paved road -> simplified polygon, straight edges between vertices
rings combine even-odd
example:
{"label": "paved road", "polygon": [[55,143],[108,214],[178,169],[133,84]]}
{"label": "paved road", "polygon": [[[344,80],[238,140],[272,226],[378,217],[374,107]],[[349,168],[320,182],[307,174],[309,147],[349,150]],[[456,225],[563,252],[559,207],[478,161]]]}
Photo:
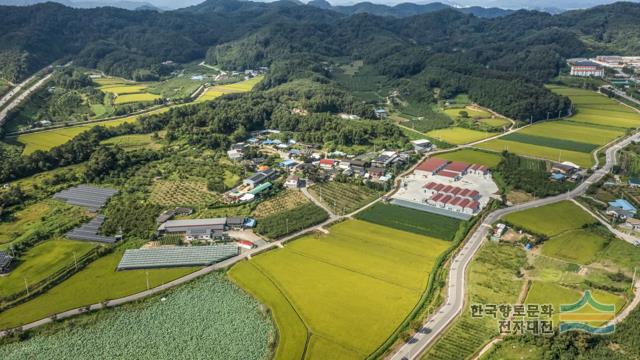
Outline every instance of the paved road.
{"label": "paved road", "polygon": [[572,199],[585,193],[588,187],[602,179],[616,163],[616,156],[617,152],[635,140],[640,140],[640,132],[620,141],[606,150],[606,162],[602,168],[597,170],[585,181],[568,193],[532,201],[507,208],[499,209],[487,215],[483,222],[478,226],[476,231],[471,235],[465,244],[452,259],[452,264],[449,272],[447,294],[445,303],[434,313],[408,343],[404,344],[390,359],[396,360],[418,358],[457,317],[463,310],[465,304],[466,276],[466,270],[473,257],[489,233],[492,224],[504,216],[511,213],[555,203],[563,200]]}
{"label": "paved road", "polygon": [[53,72],[45,76],[16,96],[15,95],[29,83],[37,78],[38,74],[32,76],[18,85],[7,94],[0,100],[0,107],[3,107],[0,111],[0,127],[4,124],[7,114],[38,89],[50,79],[53,74]]}

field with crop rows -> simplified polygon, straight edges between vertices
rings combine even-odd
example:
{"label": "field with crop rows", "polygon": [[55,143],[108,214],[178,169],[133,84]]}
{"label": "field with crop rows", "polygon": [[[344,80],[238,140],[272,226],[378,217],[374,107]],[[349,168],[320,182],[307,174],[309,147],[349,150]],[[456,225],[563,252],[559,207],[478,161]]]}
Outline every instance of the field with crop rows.
{"label": "field with crop rows", "polygon": [[[351,220],[330,227],[328,235],[310,235],[287,244],[284,248],[271,251],[255,257],[249,262],[240,263],[230,270],[230,276],[252,293],[269,305],[274,314],[282,342],[277,350],[276,358],[300,358],[309,335],[305,358],[364,358],[378,348],[396,329],[417,303],[427,284],[428,274],[432,271],[436,258],[451,245],[447,242],[360,221]],[[298,330],[294,332],[290,326],[300,329],[307,327],[306,336]],[[283,308],[285,312],[283,316],[277,313]],[[263,277],[256,277],[255,273],[263,273]],[[286,345],[287,351],[281,350]]]}
{"label": "field with crop rows", "polygon": [[453,127],[444,129],[434,130],[427,133],[427,136],[449,143],[458,145],[461,144],[465,144],[477,141],[496,135],[495,133],[486,132],[464,128],[458,127]]}
{"label": "field with crop rows", "polygon": [[199,268],[182,268],[143,270],[115,271],[124,251],[122,246],[113,252],[98,259],[63,282],[50,289],[45,293],[29,301],[0,313],[0,329],[4,329],[14,327],[74,308],[127,296],[147,289],[147,273],[150,287],[155,287],[188,274]]}
{"label": "field with crop rows", "polygon": [[596,255],[610,242],[605,238],[596,233],[580,229],[565,232],[559,235],[553,237],[544,243],[542,250],[543,254],[549,256],[580,264],[589,264],[596,259]]}
{"label": "field with crop rows", "polygon": [[321,208],[310,202],[308,202],[285,211],[281,211],[265,217],[258,221],[256,229],[257,232],[269,238],[274,239],[306,228],[324,221],[328,218],[328,214]]}
{"label": "field with crop rows", "polygon": [[103,92],[115,95],[114,104],[116,105],[139,102],[149,102],[161,98],[161,96],[147,92],[148,84],[137,83],[118,78],[99,78],[94,80],[99,86],[99,90]]}
{"label": "field with crop rows", "polygon": [[325,183],[315,185],[309,189],[310,193],[317,199],[323,203],[336,214],[340,215],[350,213],[373,201],[382,194],[363,185],[350,184],[332,181]]}
{"label": "field with crop rows", "polygon": [[275,331],[269,318],[263,314],[259,303],[218,274],[211,274],[203,278],[162,295],[163,301],[158,297],[151,298],[137,304],[87,315],[55,325],[57,331],[35,336],[28,340],[0,346],[0,358],[5,360],[20,359],[103,359],[105,354],[116,354],[119,358],[142,359],[172,359],[183,358],[187,353],[189,358],[239,359],[262,360],[270,356],[269,344],[275,340]]}
{"label": "field with crop rows", "polygon": [[202,206],[217,202],[220,198],[219,194],[208,191],[207,186],[205,181],[192,179],[188,180],[159,180],[154,183],[151,189],[151,193],[149,199],[152,203],[164,206],[176,206],[185,205]]}
{"label": "field with crop rows", "polygon": [[300,191],[294,190],[288,190],[282,192],[277,195],[262,202],[257,206],[253,214],[258,219],[259,219],[276,214],[280,212],[290,210],[302,205],[310,203],[309,200]]}
{"label": "field with crop rows", "polygon": [[356,218],[372,223],[386,226],[400,230],[437,238],[445,240],[452,240],[459,228],[462,221],[454,218],[444,216],[407,208],[388,204],[378,203],[356,215]]}
{"label": "field with crop rows", "polygon": [[514,142],[522,144],[529,144],[538,146],[570,151],[577,152],[589,153],[599,147],[598,145],[594,144],[573,141],[562,139],[544,137],[517,132],[509,134],[500,138],[503,141]]}
{"label": "field with crop rows", "polygon": [[526,255],[521,248],[503,244],[486,243],[478,253],[470,265],[467,295],[468,299],[467,304],[462,315],[454,324],[425,355],[422,359],[445,360],[449,359],[454,360],[467,358],[476,352],[488,341],[499,332],[498,319],[488,318],[472,318],[469,307],[474,303],[487,304],[515,303],[525,280],[514,275],[526,265]]}
{"label": "field with crop rows", "polygon": [[197,102],[209,101],[228,93],[238,93],[250,91],[250,90],[265,77],[262,76],[259,76],[234,84],[216,85],[208,88],[196,101]]}
{"label": "field with crop rows", "polygon": [[484,124],[490,127],[501,127],[508,126],[511,124],[508,120],[500,118],[495,118],[491,119],[480,119],[480,123]]}
{"label": "field with crop rows", "polygon": [[492,152],[488,152],[471,149],[463,149],[447,153],[439,154],[438,153],[437,157],[443,159],[453,161],[459,161],[468,163],[473,164],[481,164],[486,166],[490,168],[495,168],[499,164],[502,159],[500,155]]}
{"label": "field with crop rows", "polygon": [[114,104],[118,105],[125,104],[141,102],[150,102],[162,98],[158,95],[147,93],[134,93],[132,94],[119,95],[114,101]]}
{"label": "field with crop rows", "polygon": [[521,134],[532,135],[546,138],[566,140],[582,143],[600,145],[604,145],[621,136],[624,135],[625,131],[617,128],[579,124],[569,121],[562,120],[560,121],[552,121],[539,123],[534,126],[528,127],[517,132],[517,134]]}

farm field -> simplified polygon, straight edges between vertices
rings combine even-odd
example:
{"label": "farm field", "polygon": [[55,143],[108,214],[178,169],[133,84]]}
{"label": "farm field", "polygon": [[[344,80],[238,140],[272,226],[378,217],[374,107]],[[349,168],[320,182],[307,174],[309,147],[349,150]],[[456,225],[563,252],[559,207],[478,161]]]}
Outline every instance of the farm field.
{"label": "farm field", "polygon": [[278,213],[282,211],[287,211],[306,204],[310,202],[302,192],[295,190],[286,190],[273,197],[266,200],[257,205],[253,215],[258,219],[264,218]]}
{"label": "farm field", "polygon": [[394,205],[378,203],[356,215],[356,218],[366,221],[370,223],[382,225],[403,231],[412,232],[421,235],[433,237],[445,240],[453,240],[462,222],[461,220]]}
{"label": "farm field", "polygon": [[463,108],[452,108],[442,111],[449,116],[455,119],[461,117],[460,112],[465,112],[468,114],[468,118],[479,118],[477,119],[491,118],[492,115],[488,112],[483,110],[472,108],[467,106]]}
{"label": "farm field", "polygon": [[200,102],[209,101],[226,94],[231,93],[238,93],[245,92],[249,91],[265,77],[263,76],[258,76],[235,84],[217,85],[207,88],[208,89],[199,96],[196,102]]}
{"label": "farm field", "polygon": [[[239,284],[249,284],[248,291],[260,297],[264,293],[271,294],[266,301],[288,302],[306,326],[309,339],[305,358],[334,358],[334,354],[343,358],[363,358],[377,349],[396,329],[418,302],[437,257],[450,246],[448,242],[392,229],[355,220],[351,220],[332,226],[328,235],[311,235],[289,243],[282,249],[274,250],[255,257],[251,261],[238,264],[230,272],[231,279],[240,278]],[[284,337],[294,332],[281,331],[280,335],[294,352],[288,354],[278,350],[276,358],[300,358],[299,351],[305,345],[291,346],[291,340]],[[242,278],[257,271],[264,275],[260,282]],[[289,312],[293,324],[300,325]],[[298,341],[307,340],[298,334]],[[254,267],[252,271],[243,270],[246,267]],[[275,314],[277,325],[282,326]],[[254,291],[254,286],[261,290]]]}
{"label": "farm field", "polygon": [[[555,283],[533,281],[526,298],[525,303],[530,304],[552,304],[555,312],[552,316],[554,327],[558,327],[558,312],[561,304],[572,304],[578,301],[582,296],[582,292],[576,289],[565,287]],[[625,305],[625,299],[619,296],[600,290],[591,290],[593,296],[595,300],[605,304],[615,304],[616,308],[616,312],[620,311]]]}
{"label": "farm field", "polygon": [[219,274],[211,274],[203,278],[162,295],[163,301],[156,297],[147,299],[140,303],[85,315],[53,325],[27,340],[0,346],[0,358],[7,360],[20,359],[76,359],[103,358],[105,354],[117,354],[117,357],[136,359],[178,359],[189,353],[189,358],[202,358],[263,360],[270,356],[269,346],[275,339],[275,330],[270,320],[261,310],[262,306]]}
{"label": "farm field", "polygon": [[309,192],[317,199],[326,205],[334,213],[338,215],[348,214],[360,208],[373,201],[382,194],[363,185],[351,184],[333,181],[315,185],[309,188]]}
{"label": "farm field", "polygon": [[93,127],[97,126],[114,127],[122,124],[136,121],[139,117],[163,113],[170,109],[165,107],[150,111],[140,115],[134,115],[112,120],[103,121],[89,124],[50,130],[32,133],[22,134],[17,137],[17,141],[24,145],[23,155],[28,155],[38,150],[47,151],[56,146],[64,144],[79,134]]}
{"label": "farm field", "polygon": [[162,98],[158,95],[146,93],[132,93],[130,94],[119,95],[114,101],[114,104],[118,105],[125,104],[140,102],[151,102]]}
{"label": "farm field", "polygon": [[546,138],[567,140],[582,143],[600,145],[604,145],[619,137],[624,135],[624,130],[616,128],[596,126],[578,124],[574,122],[561,120],[555,121],[543,122],[516,132],[520,134],[532,135]]}
{"label": "farm field", "polygon": [[553,237],[544,243],[542,250],[543,254],[549,256],[580,264],[588,264],[594,261],[598,253],[608,244],[608,240],[596,233],[579,229],[565,232]]}
{"label": "farm field", "polygon": [[78,207],[69,205],[53,200],[44,200],[27,206],[23,209],[16,212],[13,219],[0,222],[0,251],[8,249],[10,246],[18,244],[23,241],[31,239],[39,234],[44,234],[47,238],[61,233],[75,226],[84,220],[89,218],[85,209]]}
{"label": "farm field", "polygon": [[458,145],[463,144],[471,143],[477,141],[496,135],[495,133],[485,132],[458,127],[453,127],[451,128],[441,129],[428,132],[427,136],[449,143]]}
{"label": "farm field", "polygon": [[207,186],[205,180],[188,179],[183,180],[158,180],[153,183],[149,199],[151,203],[164,206],[176,206],[185,205],[202,206],[217,202],[220,198],[219,194],[207,190]]}
{"label": "farm field", "polygon": [[499,164],[502,159],[500,155],[492,152],[488,152],[471,149],[463,149],[447,153],[439,154],[436,156],[439,158],[451,161],[458,161],[470,163],[475,164],[479,164],[484,165],[490,168],[495,168]]}
{"label": "farm field", "polygon": [[591,153],[599,147],[608,143],[625,134],[625,128],[636,127],[640,124],[640,114],[606,97],[591,91],[564,87],[550,86],[551,90],[559,94],[569,96],[576,108],[576,114],[564,120],[540,122],[505,137],[480,144],[479,148],[497,151],[507,150],[520,155],[537,157],[555,161],[571,161],[585,168],[593,166],[594,160]]}
{"label": "farm field", "polygon": [[125,135],[119,136],[105,140],[101,142],[102,144],[115,145],[120,147],[126,150],[134,150],[143,148],[157,150],[161,148],[161,144],[157,140],[153,139],[152,134],[135,134],[133,135]]}
{"label": "farm field", "polygon": [[304,229],[313,225],[318,224],[328,219],[328,214],[321,208],[310,202],[308,202],[285,211],[281,211],[262,218],[257,224],[255,231],[269,238],[274,239]]}
{"label": "farm field", "polygon": [[57,239],[47,240],[42,242],[28,250],[19,258],[19,263],[8,275],[0,277],[0,298],[8,296],[16,293],[25,290],[25,282],[28,284],[35,284],[45,279],[59,270],[74,264],[74,256],[80,258],[96,246],[92,243],[67,240],[66,239],[56,238]]}
{"label": "farm field", "polygon": [[491,150],[497,152],[501,152],[505,150],[520,155],[546,159],[554,161],[570,161],[582,167],[588,168],[591,167],[594,162],[593,156],[589,153],[566,150],[559,149],[542,146],[511,141],[499,139],[493,139],[493,140],[476,145],[481,149]]}
{"label": "farm field", "polygon": [[146,273],[148,272],[149,284],[152,288],[188,274],[199,268],[183,268],[123,271],[117,272],[115,270],[125,249],[121,247],[113,252],[98,259],[80,271],[36,298],[0,313],[0,329],[11,328],[74,308],[130,295],[147,289],[146,284]]}
{"label": "farm field", "polygon": [[[500,304],[507,303],[511,304],[516,302],[525,280],[514,276],[526,265],[526,254],[521,248],[503,244],[495,244],[489,242],[482,247],[470,265],[467,295],[467,304],[480,303],[484,304],[491,303]],[[449,359],[454,360],[466,358],[476,352],[488,341],[499,333],[499,319],[487,318],[473,318],[468,305],[461,316],[443,335],[428,352],[421,359],[445,360]]]}
{"label": "farm field", "polygon": [[508,120],[500,118],[495,118],[491,119],[480,119],[479,121],[484,124],[491,127],[499,127],[508,126],[511,124]]}
{"label": "farm field", "polygon": [[537,234],[542,234],[551,237],[570,230],[578,229],[587,224],[592,224],[596,222],[590,215],[575,204],[569,201],[563,201],[558,203],[530,209],[506,215],[504,219],[508,222],[517,226],[533,232]]}

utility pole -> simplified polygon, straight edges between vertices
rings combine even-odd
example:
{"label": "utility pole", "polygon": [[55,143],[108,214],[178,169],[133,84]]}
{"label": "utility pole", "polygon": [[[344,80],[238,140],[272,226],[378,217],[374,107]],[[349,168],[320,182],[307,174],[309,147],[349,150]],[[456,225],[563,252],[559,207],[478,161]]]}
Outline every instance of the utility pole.
{"label": "utility pole", "polygon": [[288,235],[289,231],[289,227],[288,222],[289,224],[289,220],[290,219],[286,218],[286,232]]}
{"label": "utility pole", "polygon": [[149,278],[149,274],[148,270],[145,271],[146,277],[146,285],[148,291],[150,289]]}
{"label": "utility pole", "polygon": [[75,269],[76,271],[78,270],[78,266],[77,261],[76,253],[75,251],[73,252],[74,260]]}
{"label": "utility pole", "polygon": [[29,291],[29,289],[26,277],[23,277],[24,282],[25,286],[25,291],[26,289],[27,296],[30,296]]}

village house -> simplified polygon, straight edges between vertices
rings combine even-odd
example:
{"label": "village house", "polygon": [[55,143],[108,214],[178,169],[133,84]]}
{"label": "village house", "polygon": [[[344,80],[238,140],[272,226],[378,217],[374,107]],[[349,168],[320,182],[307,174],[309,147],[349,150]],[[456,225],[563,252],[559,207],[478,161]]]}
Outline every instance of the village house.
{"label": "village house", "polygon": [[397,152],[391,151],[385,151],[381,153],[381,154],[371,161],[372,166],[378,167],[381,168],[385,168],[387,167],[398,158],[398,156]]}
{"label": "village house", "polygon": [[374,110],[375,117],[379,119],[386,119],[388,115],[388,112],[384,109],[381,108],[379,109]]}
{"label": "village house", "polygon": [[284,185],[285,187],[290,188],[298,188],[300,185],[300,180],[298,176],[291,176],[289,177],[288,177]]}
{"label": "village house", "polygon": [[426,139],[421,139],[412,141],[410,142],[413,146],[415,152],[419,154],[421,154],[430,151],[433,147],[432,142]]}
{"label": "village house", "polygon": [[640,221],[639,219],[631,218],[627,218],[625,222],[624,227],[625,227],[634,231],[636,231],[640,230]]}
{"label": "village house", "polygon": [[262,171],[255,173],[255,174],[248,178],[243,180],[243,184],[249,186],[254,187],[273,177],[277,174],[274,169],[269,169]]}
{"label": "village house", "polygon": [[622,220],[626,219],[631,218],[636,214],[637,210],[633,205],[626,200],[622,199],[618,199],[608,203],[609,205],[606,212],[609,215]]}
{"label": "village house", "polygon": [[383,177],[384,177],[385,173],[386,172],[384,168],[374,167],[370,167],[367,171],[368,176],[372,179],[379,179]]}
{"label": "village house", "polygon": [[567,61],[570,66],[570,76],[587,77],[604,77],[605,73],[602,65],[586,59],[574,59]]}
{"label": "village house", "polygon": [[334,168],[336,161],[331,159],[320,159],[319,162],[319,167],[326,170],[329,170]]}

